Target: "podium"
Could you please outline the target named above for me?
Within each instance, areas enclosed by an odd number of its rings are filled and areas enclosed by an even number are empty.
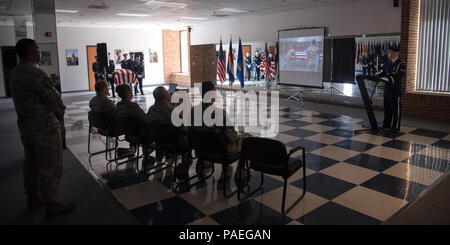
[[[379,129],[377,121],[373,110],[372,103],[372,97],[374,93],[369,97],[366,86],[365,81],[365,80],[369,80],[374,82],[377,84],[380,82],[384,82],[386,81],[382,79],[375,76],[359,75],[356,77],[361,96],[363,100],[364,104],[370,124],[370,129],[356,130],[354,131],[356,132],[369,131],[379,131]]]

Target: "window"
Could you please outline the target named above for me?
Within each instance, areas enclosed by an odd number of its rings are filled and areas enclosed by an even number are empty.
[[[180,38],[181,56],[181,72],[184,73],[188,73],[188,62],[189,64],[188,55],[188,50],[189,46],[188,41],[188,31],[180,31]]]
[[[419,29],[417,59],[417,67],[416,90],[420,91],[439,92],[450,92],[450,85],[449,81],[450,77],[450,25],[449,21],[450,17],[450,1],[446,0],[421,0],[420,4]]]

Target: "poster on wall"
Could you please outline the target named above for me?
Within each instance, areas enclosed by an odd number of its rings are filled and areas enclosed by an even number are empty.
[[[136,61],[137,56],[138,57],[140,58],[140,62],[144,62],[144,51],[130,51],[129,54],[130,59],[132,55],[133,56],[135,61]]]
[[[124,49],[114,49],[115,64],[120,64],[120,63],[124,58],[123,59]]]
[[[49,51],[41,51],[41,55],[39,65],[46,65],[50,66],[52,65],[51,56],[51,52]]]
[[[152,63],[158,63],[158,56],[157,51],[152,51],[150,48],[149,50],[149,62]]]
[[[66,49],[66,61],[68,66],[77,66],[79,65],[78,50],[76,49]]]

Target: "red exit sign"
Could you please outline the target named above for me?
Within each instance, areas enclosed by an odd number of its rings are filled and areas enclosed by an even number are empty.
[[[52,33],[50,32],[45,32],[45,37],[51,37],[52,35]]]

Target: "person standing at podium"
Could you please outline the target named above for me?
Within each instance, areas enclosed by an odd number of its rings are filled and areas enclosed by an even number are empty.
[[[402,80],[404,75],[406,71],[406,64],[399,59],[399,47],[390,47],[388,54],[388,59],[384,66],[382,70],[376,74],[379,77],[385,77],[386,79],[384,94],[384,113],[383,128],[387,129],[391,129],[396,131],[400,130],[401,118],[401,101],[400,99],[402,95]]]

